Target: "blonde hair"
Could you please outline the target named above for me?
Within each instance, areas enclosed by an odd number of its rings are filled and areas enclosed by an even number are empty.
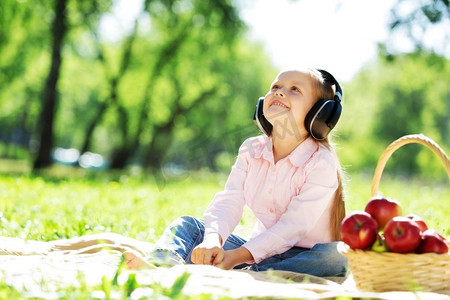
[[[345,215],[345,201],[344,182],[345,175],[340,164],[338,164],[337,176],[338,182],[338,186],[334,196],[333,202],[331,207],[330,222],[331,231],[333,240],[337,241],[340,240],[340,225]],[[316,101],[320,99],[333,99],[335,92],[332,87],[323,77],[319,71],[312,69],[308,69],[309,74],[313,80],[313,96]],[[318,142],[322,144],[334,154],[337,161],[339,161],[334,147],[328,137]]]

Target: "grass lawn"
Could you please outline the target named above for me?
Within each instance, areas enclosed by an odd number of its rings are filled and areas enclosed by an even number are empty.
[[[0,175],[0,228],[2,236],[17,237],[36,240],[51,240],[71,237],[100,232],[114,232],[142,240],[154,242],[173,219],[182,215],[202,216],[204,210],[216,192],[220,191],[224,186],[227,174],[217,174],[206,172],[185,172],[169,178],[160,174],[126,175],[107,173],[88,173],[84,171],[76,171],[70,178],[59,175],[46,175],[37,177],[26,175],[18,176]],[[444,178],[442,182],[428,182],[422,179],[405,180],[384,177],[379,187],[383,194],[398,200],[402,205],[404,214],[414,213],[423,217],[429,226],[438,230],[446,236],[450,236],[450,193],[448,181]],[[371,175],[348,174],[349,180],[347,184],[347,212],[363,209],[370,196]],[[253,217],[247,209],[238,231],[241,235],[248,233],[253,222]],[[0,282],[0,298],[21,296],[4,282]],[[69,291],[72,296],[76,289],[81,298],[90,298],[91,289],[85,286]]]

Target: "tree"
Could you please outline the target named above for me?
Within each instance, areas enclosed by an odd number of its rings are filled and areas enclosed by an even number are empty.
[[[49,72],[43,92],[43,104],[39,120],[40,134],[38,152],[33,165],[33,169],[36,170],[49,166],[51,163],[51,152],[54,144],[53,135],[53,129],[56,109],[58,102],[58,96],[57,85],[60,73],[60,69],[62,61],[62,50],[64,37],[67,31],[66,16],[67,0],[55,0],[55,15],[53,20],[52,29],[53,43],[52,47],[51,64]]]
[[[22,16],[16,8],[16,16],[7,20],[15,24],[27,24],[24,31],[28,36],[17,40],[12,30],[0,28],[0,33],[9,39],[8,43],[0,45],[0,53],[19,60],[27,58],[16,64],[0,60],[0,69],[5,70],[14,64],[12,81],[4,80],[0,90],[1,96],[13,96],[15,101],[1,102],[0,125],[12,132],[19,126],[35,129],[40,148],[35,163],[36,170],[49,165],[52,147],[75,148],[99,153],[110,158],[112,167],[122,168],[130,162],[138,162],[157,169],[174,157],[167,157],[170,152],[186,158],[189,166],[198,167],[206,165],[214,167],[216,156],[230,151],[234,155],[245,134],[241,129],[248,126],[255,134],[257,130],[251,119],[257,97],[263,94],[274,73],[260,45],[246,41],[242,34],[244,27],[231,1],[160,0],[146,1],[142,12],[136,20],[134,28],[118,40],[108,40],[100,35],[100,20],[111,11],[111,0],[86,0],[57,2],[54,6],[64,4],[64,10],[44,6],[41,2],[19,2],[28,10]],[[206,161],[194,161],[190,155],[191,145],[206,149]],[[29,20],[43,19],[33,13],[37,11],[54,18],[52,24],[40,22],[38,27]],[[223,138],[223,132],[232,132],[237,138]],[[48,35],[48,28],[59,29],[58,34]],[[0,7],[5,7],[6,3],[20,3],[15,1],[1,2]],[[52,56],[47,55],[50,47],[53,52]],[[65,26],[56,26],[57,17],[59,22]],[[20,46],[26,46],[27,50],[21,51]],[[26,56],[14,56],[21,52]]]
[[[42,16],[46,16],[53,10],[47,2],[37,4],[24,1],[6,0],[0,2],[0,123],[1,129],[0,138],[5,146],[7,156],[17,158],[28,158],[27,151],[31,143],[31,139],[34,132],[36,116],[38,113],[37,100],[42,94],[43,77],[45,76],[41,67],[41,56],[49,40],[48,35],[48,24],[42,21]],[[33,70],[36,76],[32,77],[26,75],[29,69]]]
[[[396,69],[398,76],[394,76],[379,89],[384,92],[382,104],[378,109],[379,115],[373,131],[376,138],[396,138],[403,134],[427,131],[435,140],[449,146],[450,115],[448,83],[444,83],[442,79],[448,77],[448,55],[450,51],[450,32],[446,29],[450,24],[450,2],[446,0],[428,0],[416,2],[412,1],[398,0],[391,9],[391,19],[389,25],[390,33],[386,42],[379,45],[379,61],[388,69]],[[418,160],[424,160],[423,152],[413,146],[410,150],[400,153],[394,165],[410,172],[417,170],[424,164]],[[409,48],[405,49],[405,40],[410,42]],[[397,40],[401,40],[401,44],[397,44]],[[404,51],[408,54],[398,54]],[[415,69],[415,73],[410,70]]]
[[[149,70],[147,83],[144,90],[134,134],[130,134],[127,130],[129,115],[121,115],[122,141],[113,151],[111,167],[116,168],[123,168],[142,143],[141,137],[145,128],[153,133],[148,148],[144,151],[143,162],[145,166],[160,168],[160,164],[164,156],[164,151],[168,150],[175,125],[175,120],[181,115],[185,114],[193,107],[214,95],[217,88],[213,86],[205,86],[203,90],[199,90],[189,106],[181,105],[186,91],[185,85],[180,84],[177,78],[170,79],[172,85],[170,89],[174,96],[168,99],[168,93],[162,96],[172,114],[161,123],[149,122],[152,101],[158,101],[155,97],[155,89],[166,68],[174,63],[185,64],[184,59],[179,59],[191,51],[197,54],[194,58],[198,66],[189,70],[191,79],[194,73],[203,72],[202,77],[214,77],[210,70],[215,62],[210,58],[207,64],[201,67],[202,55],[200,49],[208,50],[208,55],[215,57],[215,52],[224,47],[229,48],[238,32],[241,26],[236,9],[227,1],[214,1],[207,3],[200,1],[191,1],[191,10],[178,1],[170,1],[159,3],[148,1],[145,8],[154,19],[153,26],[159,30],[153,33],[168,37],[161,39],[159,48],[153,55],[152,60],[153,64]],[[165,74],[169,79],[173,74]],[[179,76],[179,72],[174,72],[175,76]],[[220,69],[215,71],[221,73]],[[202,22],[201,26],[198,22]]]
[[[412,1],[398,0],[391,9],[391,19],[389,25],[391,33],[389,39],[385,44],[389,45],[388,52],[396,52],[397,45],[395,45],[395,40],[400,36],[410,41],[412,45],[412,52],[422,49],[435,51],[442,54],[448,54],[450,50],[450,31],[447,29],[450,24],[450,0],[440,0]],[[430,35],[434,37],[434,40],[429,40]]]
[[[90,148],[92,141],[94,131],[96,127],[101,121],[106,111],[112,107],[116,107],[122,121],[118,124],[121,129],[120,131],[124,140],[128,135],[128,126],[126,109],[120,104],[118,97],[119,92],[118,89],[122,79],[126,73],[130,63],[132,48],[137,36],[138,22],[136,19],[134,28],[131,34],[127,37],[122,45],[121,55],[119,58],[120,62],[118,71],[114,74],[110,71],[108,71],[108,62],[105,57],[106,57],[98,38],[96,38],[98,53],[98,58],[102,64],[104,70],[107,77],[109,93],[106,97],[98,106],[97,112],[87,126],[83,144],[81,148],[81,153],[87,152]],[[113,166],[116,167],[115,159],[113,159]],[[119,162],[119,167],[123,167],[122,166]]]
[[[450,93],[447,79],[450,75],[450,62],[447,58],[431,52],[421,50],[413,53],[392,55],[388,58],[381,53],[376,62],[365,67],[346,87],[346,97],[344,104],[345,108],[339,132],[340,140],[344,141],[340,155],[344,163],[350,164],[355,168],[374,167],[384,148],[399,137],[409,134],[422,133],[434,140],[445,149],[450,147],[449,131],[450,127]],[[387,172],[391,174],[398,172],[405,174],[425,174],[439,177],[442,173],[442,168],[432,152],[417,145],[411,145],[394,154],[394,158],[387,167]]]

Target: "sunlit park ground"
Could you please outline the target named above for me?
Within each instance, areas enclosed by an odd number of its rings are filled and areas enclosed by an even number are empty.
[[[223,188],[228,174],[206,171],[183,171],[171,172],[167,170],[153,174],[136,169],[118,173],[102,171],[92,171],[56,165],[41,176],[19,175],[20,171],[13,175],[2,172],[0,176],[0,208],[2,220],[2,235],[29,239],[48,240],[70,237],[96,232],[110,231],[152,242],[159,236],[171,220],[182,215],[192,215],[200,218],[213,196]],[[384,175],[380,183],[379,193],[397,200],[402,204],[403,214],[415,213],[423,217],[431,227],[450,235],[450,190],[447,182],[432,181],[421,178],[405,179]],[[357,174],[346,173],[346,207],[347,213],[356,210],[362,210],[370,196],[372,174]],[[244,233],[251,229],[253,215],[247,210],[240,228]],[[8,161],[2,161],[4,171],[7,167]]]
[[[215,173],[207,171],[186,171],[149,173],[138,169],[132,169],[118,173],[103,171],[92,171],[64,166],[55,166],[38,177],[22,173],[28,168],[15,162],[3,160],[1,164],[2,168],[0,178],[0,205],[1,235],[42,241],[67,238],[99,232],[113,232],[150,242],[155,242],[166,226],[175,218],[182,215],[192,215],[200,217],[214,194],[222,189],[227,177],[227,173]],[[428,182],[420,178],[407,180],[385,176],[381,181],[380,192],[401,202],[404,214],[415,213],[422,216],[430,226],[449,236],[450,234],[450,193],[447,182]],[[372,174],[353,174],[347,173],[347,212],[363,209],[370,196],[370,189]],[[93,290],[100,289],[105,292],[116,289],[125,295],[138,286],[131,278],[124,285],[114,285],[114,282],[104,282],[101,287],[91,287],[87,285],[60,288],[59,296],[78,295],[82,298],[92,296]],[[243,220],[236,231],[244,236],[250,232],[254,217],[245,209]],[[20,298],[21,294],[5,283],[0,285],[0,294],[12,298]],[[181,286],[168,289],[152,287],[156,293],[163,295],[173,295],[181,291],[182,283],[178,282]]]

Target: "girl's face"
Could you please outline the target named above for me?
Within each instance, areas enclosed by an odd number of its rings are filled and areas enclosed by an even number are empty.
[[[305,129],[304,122],[306,115],[312,107],[314,103],[313,94],[313,80],[308,73],[300,71],[285,71],[278,74],[271,86],[270,90],[265,96],[263,110],[265,116],[274,127],[275,131],[278,124],[287,131],[292,130],[293,119],[302,136],[307,135],[307,130]]]

